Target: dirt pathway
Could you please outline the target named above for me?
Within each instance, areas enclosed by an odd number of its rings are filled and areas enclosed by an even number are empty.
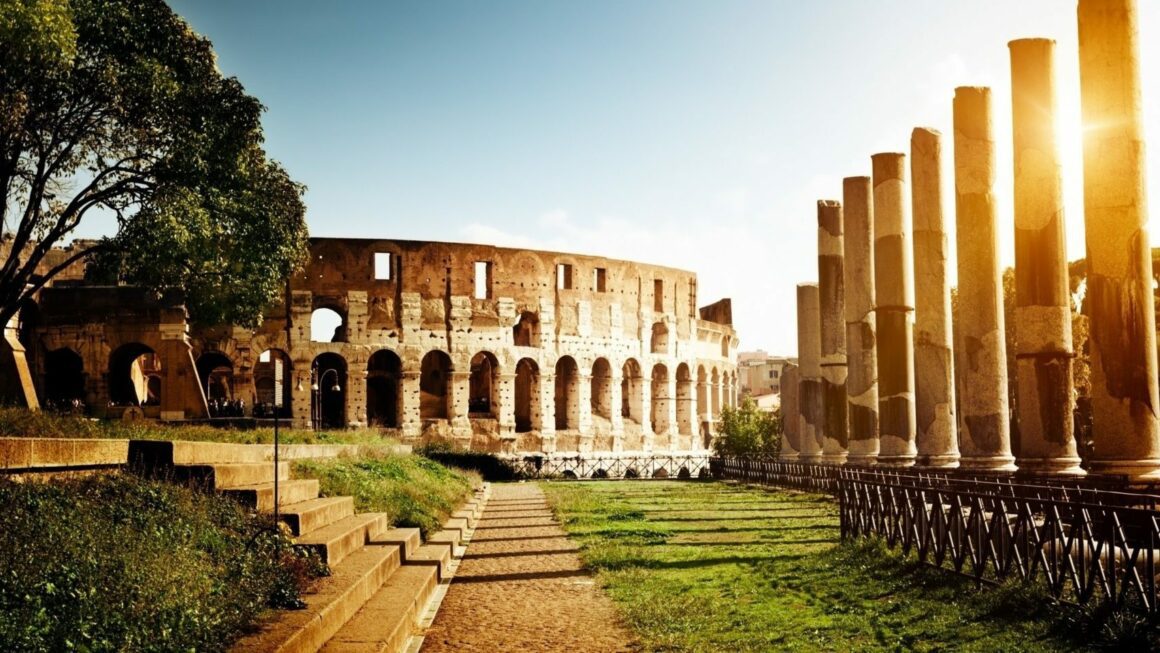
[[[541,490],[535,484],[507,484],[493,486],[492,495],[421,650],[425,652],[487,652],[512,651],[530,653],[561,651],[610,652],[635,650],[631,634],[619,623],[611,599],[603,595],[586,572],[582,570],[576,546],[553,518]]]

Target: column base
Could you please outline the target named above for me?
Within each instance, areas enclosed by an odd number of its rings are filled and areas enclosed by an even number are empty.
[[[795,451],[791,450],[788,451],[783,449],[779,454],[779,461],[784,462],[799,462],[799,453]]]
[[[1160,459],[1152,458],[1141,460],[1094,460],[1089,463],[1090,473],[1127,475],[1133,481],[1153,481],[1160,480]]]
[[[799,453],[797,462],[808,464],[820,464],[821,462],[822,455],[819,451],[818,453]]]
[[[1013,472],[1018,469],[1016,465],[1014,456],[1010,455],[999,455],[997,456],[962,456],[960,459],[960,468],[965,470],[982,471]]]
[[[876,439],[863,439],[861,440],[849,440],[848,449],[847,464],[868,466],[876,464],[880,453],[879,441]]]
[[[848,454],[844,451],[839,453],[823,453],[820,460],[821,464],[838,465],[842,465],[847,462]]]
[[[879,454],[876,465],[882,467],[905,468],[915,467],[916,462],[915,455],[911,454],[897,455],[885,455]]]
[[[845,464],[853,466],[875,466],[878,462],[878,456],[877,452],[871,453],[858,453],[850,452],[847,457]]]
[[[1028,458],[1019,457],[1015,460],[1020,474],[1037,475],[1051,475],[1082,476],[1088,473],[1080,466],[1081,460],[1078,456],[1070,456],[1066,457]]]
[[[955,469],[960,467],[962,457],[958,454],[948,454],[946,455],[937,455],[921,456],[916,459],[916,466],[926,469]]]

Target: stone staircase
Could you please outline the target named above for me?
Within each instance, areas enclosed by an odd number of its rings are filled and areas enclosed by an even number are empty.
[[[296,545],[315,550],[330,567],[332,574],[317,581],[309,594],[304,595],[305,610],[277,611],[259,630],[234,644],[235,653],[364,652],[404,652],[439,584],[449,582],[453,558],[463,555],[461,544],[476,524],[488,495],[488,487],[480,489],[424,544],[418,528],[391,528],[386,513],[355,513],[353,497],[320,497],[317,479],[292,479],[289,461],[278,464],[280,516],[295,536]],[[232,496],[245,505],[261,512],[272,512],[274,504],[274,467],[268,447],[229,444],[135,441],[130,443],[129,464],[140,474],[191,484]]]

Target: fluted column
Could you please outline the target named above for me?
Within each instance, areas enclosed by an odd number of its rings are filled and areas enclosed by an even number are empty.
[[[907,199],[905,155],[898,153],[880,153],[872,156],[875,253],[875,275],[880,447],[878,464],[892,466],[913,466],[916,455],[916,415],[915,411],[913,346],[914,304],[911,223]]]
[[[1070,288],[1066,252],[1061,170],[1055,131],[1054,41],[1047,39],[1026,39],[1011,41],[1015,243],[1017,411],[1019,439],[1016,463],[1021,471],[1070,474],[1083,474],[1074,436],[1073,360]]]
[[[847,458],[848,431],[847,412],[847,361],[844,307],[843,217],[841,203],[831,200],[819,200],[817,204],[820,327],[823,418],[822,435],[822,462],[830,464],[844,464]]]
[[[796,462],[798,458],[799,439],[798,437],[800,412],[798,399],[799,393],[799,382],[798,365],[788,364],[783,367],[781,383],[780,408],[782,419],[782,445],[779,459],[785,461]]]
[[[844,229],[843,239],[845,291],[844,316],[846,331],[848,369],[847,382],[849,436],[847,463],[871,465],[876,463],[879,450],[878,370],[876,346],[873,207],[870,177],[850,177],[843,180]]]
[[[798,401],[799,405],[799,461],[807,463],[819,463],[822,455],[821,429],[822,423],[822,385],[820,361],[821,355],[819,292],[817,284],[798,284],[797,290],[798,351],[800,380]]]
[[[956,218],[959,312],[955,326],[956,356],[959,395],[961,464],[965,469],[1015,470],[1010,441],[1002,283],[997,254],[996,208],[994,195],[995,161],[991,114],[990,89],[983,87],[958,87],[954,99]]]
[[[1137,9],[1135,0],[1080,0],[1078,7],[1081,101],[1084,130],[1084,193],[1088,272],[1086,303],[1091,322],[1090,344],[1094,450],[1091,470],[1125,474],[1142,479],[1160,478],[1160,433],[1157,426],[1157,366],[1154,306],[1145,182],[1145,149],[1142,130]]]
[[[948,277],[948,243],[943,212],[943,186],[941,170],[941,135],[933,129],[915,128],[911,138],[912,203],[914,226],[915,304],[915,363],[917,431],[916,436],[917,464],[924,467],[953,468],[960,465],[955,408],[950,292]]]

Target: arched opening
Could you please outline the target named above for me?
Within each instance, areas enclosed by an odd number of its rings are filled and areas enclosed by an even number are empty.
[[[142,406],[159,405],[161,401],[161,360],[150,347],[140,343],[128,343],[116,349],[110,357],[108,382],[110,401],[114,406]]]
[[[639,424],[643,423],[642,407],[643,401],[643,381],[642,373],[639,363],[634,359],[629,358],[625,363],[622,369],[622,403],[621,410],[623,418],[628,419]]]
[[[721,354],[722,358],[728,359],[730,354],[730,338],[727,336],[723,336],[721,342]]]
[[[267,349],[260,354],[254,369],[254,378],[256,395],[252,413],[255,418],[273,418],[276,412],[279,417],[288,418],[292,415],[292,361],[287,353],[278,349]]]
[[[682,363],[677,367],[676,378],[676,406],[678,435],[693,435],[693,385],[688,364]]]
[[[449,413],[449,382],[452,366],[450,356],[446,353],[438,350],[434,350],[427,353],[423,358],[421,364],[420,387],[420,419],[448,419]]]
[[[667,326],[662,322],[653,323],[650,348],[652,354],[666,354],[668,351],[668,340],[669,332]]]
[[[658,364],[653,367],[651,378],[651,406],[650,415],[651,429],[655,434],[662,435],[667,434],[669,427],[669,404],[670,400],[668,384],[669,374],[667,368],[662,364]]]
[[[652,472],[652,478],[657,479],[667,479],[669,475],[667,470],[663,467],[659,467]]]
[[[208,403],[211,417],[234,416],[241,416],[239,405],[234,402],[233,377],[233,363],[224,353],[213,351],[204,353],[197,358],[195,365],[199,381]]]
[[[82,356],[67,347],[47,352],[45,359],[44,395],[46,408],[61,410],[82,410],[84,406],[85,392],[85,376]]]
[[[322,307],[313,311],[311,315],[311,330],[310,341],[315,342],[344,342],[348,341],[346,319],[337,310],[327,307]]]
[[[521,315],[518,321],[513,328],[513,342],[514,346],[534,347],[540,347],[540,326],[538,316],[534,312],[524,311]]]
[[[374,353],[368,361],[366,386],[367,396],[367,419],[369,425],[391,428],[400,427],[399,414],[400,387],[402,376],[402,361],[393,351],[383,349]]]
[[[710,377],[710,386],[709,390],[711,407],[714,421],[719,417],[721,406],[721,386],[719,374],[717,369],[713,367]]]
[[[346,422],[347,363],[338,353],[326,352],[315,358],[312,365],[312,381],[311,385],[313,422],[315,428],[345,428]]]
[[[681,480],[691,480],[691,474],[688,468],[683,466],[678,469],[677,478]]]
[[[579,428],[579,411],[578,390],[579,376],[577,362],[571,356],[564,356],[558,360],[555,370],[555,421],[557,430],[572,430]]]
[[[494,354],[484,351],[476,354],[471,361],[469,400],[469,415],[475,417],[494,418],[498,417],[499,397],[499,366],[498,361]]]
[[[610,363],[604,358],[599,358],[593,363],[591,381],[591,413],[595,416],[606,419],[611,419],[612,409],[612,380]]]
[[[514,407],[516,432],[522,433],[541,429],[541,424],[538,398],[540,393],[538,365],[532,359],[524,358],[517,362],[515,384],[515,403]]]

